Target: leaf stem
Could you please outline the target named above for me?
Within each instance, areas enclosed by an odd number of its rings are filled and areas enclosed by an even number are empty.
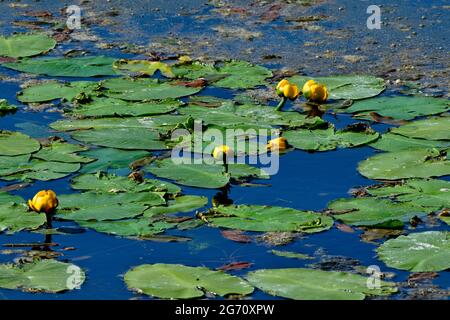
[[[287,98],[286,97],[282,97],[281,101],[279,103],[275,109],[277,111],[281,111],[281,110],[285,104],[287,100]]]

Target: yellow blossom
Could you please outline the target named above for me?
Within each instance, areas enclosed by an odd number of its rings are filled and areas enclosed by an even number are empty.
[[[312,102],[321,103],[325,102],[327,100],[328,96],[328,92],[326,86],[322,84],[318,83],[313,80],[308,80],[304,85],[302,89],[302,92],[306,99],[307,99]]]
[[[49,214],[53,212],[56,208],[58,205],[58,200],[54,191],[50,190],[41,190],[34,196],[32,200],[28,200],[28,204],[31,210],[32,210],[39,213],[42,212]]]
[[[282,137],[278,137],[269,141],[267,145],[267,150],[276,151],[282,151],[287,149],[288,145],[286,138]]]

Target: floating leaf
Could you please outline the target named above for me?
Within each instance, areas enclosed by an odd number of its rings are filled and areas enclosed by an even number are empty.
[[[20,289],[24,291],[35,292],[41,292],[56,293],[73,289],[77,286],[82,285],[85,280],[85,274],[83,270],[73,264],[60,262],[55,260],[44,259],[33,263],[27,263],[18,265],[8,264],[0,264],[0,287],[8,289]],[[74,283],[71,281],[77,281]]]
[[[450,208],[450,182],[444,180],[426,179],[410,179],[401,184],[398,184],[394,186],[388,186],[373,188],[368,188],[367,192],[372,195],[379,197],[384,197],[395,198],[396,201],[401,202],[409,202],[415,205],[430,208],[430,210],[436,211],[445,208]]]
[[[180,188],[177,186],[170,183],[154,179],[144,179],[142,183],[125,177],[112,174],[108,174],[104,172],[98,172],[95,174],[84,174],[73,178],[71,186],[73,189],[91,191],[99,193],[114,193],[129,192],[133,193],[150,191],[161,192],[167,192],[175,194],[180,192]]]
[[[161,82],[155,79],[145,78],[134,79],[130,78],[112,78],[102,82],[102,86],[108,90],[105,93],[107,96],[124,100],[132,101],[155,100],[161,100],[171,98],[178,98],[191,95],[199,92],[203,88],[196,88],[183,86],[168,82]]]
[[[157,71],[160,71],[162,75],[166,77],[171,78],[175,77],[170,66],[160,61],[136,60],[121,59],[114,62],[113,67],[116,70],[122,73],[135,74],[143,74],[151,76]]]
[[[8,199],[2,199],[8,201],[8,203],[4,203],[3,200],[0,206],[0,232],[7,231],[8,233],[12,233],[27,229],[32,230],[36,229],[43,225],[46,221],[46,218],[44,214],[37,214],[37,213],[28,211],[28,207],[23,199],[17,199],[12,198]],[[4,196],[0,198],[0,199],[6,197]]]
[[[129,289],[152,296],[165,299],[179,299],[198,298],[204,296],[206,291],[223,297],[232,294],[246,295],[253,292],[253,287],[240,278],[229,275],[221,271],[214,271],[204,267],[192,267],[176,264],[148,264],[141,265],[130,270],[125,274],[124,279]]]
[[[52,161],[70,163],[88,163],[94,161],[94,159],[77,155],[76,153],[82,151],[89,150],[83,146],[60,141],[54,141],[49,145],[44,147],[32,156],[35,158],[47,161]]]
[[[384,117],[390,117],[394,119],[407,120],[411,120],[417,117],[429,115],[439,114],[450,110],[450,105],[447,99],[442,99],[430,97],[420,97],[416,96],[412,97],[408,96],[395,96],[393,97],[379,97],[375,99],[367,99],[354,102],[349,108],[343,109],[344,112],[349,113],[354,113],[355,117],[367,119],[371,120],[371,116],[367,114],[374,111]]]
[[[182,103],[177,100],[169,99],[161,101],[151,101],[134,103],[118,99],[106,98],[95,98],[90,102],[79,106],[69,112],[77,116],[88,117],[124,116],[137,116],[161,114],[168,113],[177,109]]]
[[[165,204],[165,201],[160,193],[148,192],[110,194],[112,193],[94,193],[86,192],[79,194],[60,195],[58,198],[60,203],[57,212],[59,217],[68,220],[83,221],[94,220],[98,221],[109,220],[117,220],[127,218],[132,218],[140,215],[150,206]]]
[[[288,143],[298,149],[322,151],[333,150],[339,147],[357,147],[371,142],[379,138],[379,134],[370,128],[370,127],[350,125],[350,126],[342,130],[335,131],[334,127],[331,126],[326,129],[316,129],[312,130],[306,129],[290,130],[283,132],[283,136],[287,139]]]
[[[179,196],[174,199],[167,202],[167,206],[152,207],[145,211],[144,217],[150,217],[163,214],[172,214],[184,212],[190,212],[196,209],[200,208],[204,206],[208,203],[208,197],[189,195]]]
[[[390,267],[403,270],[407,270],[413,272],[421,272],[442,271],[450,268],[450,232],[428,231],[427,232],[413,233],[406,236],[399,236],[398,238],[389,240],[382,244],[377,250],[378,257]]]
[[[2,64],[5,67],[23,72],[60,77],[89,77],[115,75],[115,73],[112,68],[112,63],[116,60],[113,58],[102,56],[91,56],[86,57],[56,58],[25,59],[15,62]]]
[[[423,178],[450,175],[450,161],[446,160],[446,154],[436,149],[416,149],[412,150],[407,150],[378,154],[367,159],[359,163],[358,167],[358,171],[364,176],[371,179],[377,179],[394,180],[406,178]]]
[[[212,209],[202,217],[214,226],[248,231],[269,232],[296,232],[313,233],[323,231],[329,229],[333,224],[333,219],[327,216],[317,214],[310,211],[302,211],[290,208],[252,205],[233,205],[229,206],[220,206]]]
[[[98,87],[97,82],[83,81],[79,81],[68,83],[64,83],[53,81],[49,81],[47,82],[39,83],[24,89],[17,94],[17,99],[22,102],[26,103],[45,102],[59,99],[63,99],[71,102],[73,99],[81,94],[89,95],[95,91]]]
[[[396,128],[392,128],[391,132],[397,134],[412,138],[424,139],[429,140],[450,140],[450,130],[447,129],[450,127],[450,117],[439,117],[435,118],[431,118],[422,120],[418,120]]]
[[[146,167],[147,170],[158,177],[165,178],[173,180],[179,184],[203,188],[219,188],[228,184],[230,177],[224,173],[224,169],[222,165],[201,163],[202,164],[178,164],[172,161],[172,159],[163,159],[165,160],[157,161],[154,165]],[[243,164],[229,164],[229,172],[233,178],[239,179],[242,178],[252,178],[267,179],[268,175],[260,169]]]
[[[372,197],[368,197],[366,198],[338,199],[331,202],[328,206],[333,211],[335,218],[349,225],[360,226],[365,226],[391,228],[397,228],[403,226],[403,222],[407,221],[413,216],[427,213],[428,211],[417,205],[402,203],[398,203],[385,199],[380,199]]]
[[[250,283],[256,287],[272,295],[299,300],[362,300],[367,296],[389,295],[398,291],[394,283],[382,281],[380,281],[380,288],[369,288],[368,284],[368,278],[360,275],[345,272],[327,271],[298,268],[291,268],[287,269],[263,269],[248,273],[247,278]]]
[[[163,142],[159,140],[159,136],[158,132],[149,130],[144,128],[112,128],[110,129],[100,129],[76,131],[72,133],[72,137],[76,140],[95,145],[120,149],[139,150],[163,150],[167,148]]]
[[[18,34],[8,37],[0,36],[0,56],[3,56],[16,58],[33,56],[41,54],[46,52],[54,48],[56,44],[56,41],[49,37],[43,34],[34,34],[30,35],[26,34]]]
[[[368,98],[379,95],[385,88],[384,79],[371,76],[357,75],[337,75],[339,76],[319,77],[293,76],[288,80],[301,88],[308,80],[312,79],[320,83],[325,84],[329,92],[331,99],[350,99],[355,100]]]
[[[100,171],[107,171],[108,169],[112,169],[127,168],[132,162],[150,155],[148,152],[144,151],[124,150],[109,148],[99,148],[86,151],[81,153],[81,155],[86,156],[90,158],[96,158],[97,160],[86,165],[84,165],[80,171],[83,173],[88,173]]]
[[[288,258],[293,258],[303,260],[307,260],[314,259],[314,257],[308,256],[310,255],[295,252],[285,251],[275,250],[271,250],[270,252],[275,255]]]
[[[393,152],[396,151],[409,150],[419,148],[436,148],[443,149],[450,148],[450,141],[442,141],[432,140],[418,139],[406,137],[401,135],[390,132],[382,135],[381,138],[370,144],[371,147],[375,148],[380,150]]]
[[[16,112],[17,108],[17,106],[10,104],[9,103],[6,99],[0,99],[0,116],[2,116],[9,113],[13,113]]]
[[[40,145],[38,141],[26,135],[19,132],[15,132],[0,130],[0,156],[11,156],[22,155],[32,153],[40,149]]]

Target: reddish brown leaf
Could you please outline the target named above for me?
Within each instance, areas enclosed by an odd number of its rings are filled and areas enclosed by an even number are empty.
[[[44,17],[49,18],[47,17],[52,17],[52,13],[48,11],[36,11],[32,12],[27,12],[22,16],[35,17]]]
[[[252,242],[252,238],[243,232],[239,230],[222,230],[221,233],[224,238],[237,242],[244,243],[248,243]]]
[[[16,60],[15,58],[9,57],[0,57],[0,64],[2,63],[6,63],[15,62]]]
[[[369,114],[371,117],[375,122],[388,124],[395,125],[403,125],[409,122],[406,121],[404,120],[396,120],[391,117],[385,116],[383,116],[375,112],[370,112]]]
[[[349,226],[345,224],[336,224],[336,226],[340,231],[348,233],[354,233],[354,229]]]
[[[252,265],[252,263],[246,262],[233,262],[228,264],[227,264],[218,268],[218,270],[226,271],[233,270],[239,270],[251,267]]]
[[[280,13],[280,9],[283,7],[279,4],[275,4],[271,6],[270,7],[266,12],[264,12],[261,16],[261,20],[265,22],[271,22],[275,20],[279,17]]]
[[[176,85],[181,85],[181,86],[197,88],[199,87],[203,87],[207,85],[207,80],[203,78],[200,78],[195,80],[189,81],[180,81],[176,82]]]

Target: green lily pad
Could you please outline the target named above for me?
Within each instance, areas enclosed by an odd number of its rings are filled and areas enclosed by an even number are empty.
[[[109,148],[99,148],[82,152],[80,155],[85,156],[91,158],[98,159],[95,161],[84,165],[80,171],[80,172],[85,173],[90,173],[100,171],[106,171],[110,169],[128,168],[129,164],[139,159],[146,157],[150,155],[148,152],[139,150],[124,150]]]
[[[303,260],[307,260],[314,259],[314,257],[310,256],[309,255],[295,252],[287,251],[274,250],[270,250],[271,253],[278,256],[289,258],[291,258]]]
[[[336,219],[341,221],[346,224],[356,226],[366,226],[382,228],[397,228],[403,226],[403,222],[407,221],[412,217],[416,215],[426,214],[429,210],[425,210],[421,206],[410,203],[397,203],[390,200],[371,197],[361,198],[339,199],[332,201],[327,207],[332,210]]]
[[[450,232],[428,231],[427,232],[413,233],[406,236],[399,236],[398,238],[389,240],[382,244],[377,250],[378,257],[390,267],[403,270],[407,270],[411,272],[429,272],[446,270],[450,268]]]
[[[30,263],[16,265],[10,264],[0,264],[0,288],[13,289],[18,289],[29,292],[42,292],[55,293],[75,289],[75,287],[81,286],[85,280],[85,274],[83,270],[73,264],[60,262],[55,260],[51,260],[46,259]]]
[[[378,139],[379,138],[379,134],[369,127],[351,125],[346,128],[341,130],[335,131],[334,127],[331,126],[326,129],[316,129],[312,130],[306,129],[290,130],[283,132],[283,136],[287,139],[288,143],[297,149],[323,151],[333,150],[339,147],[357,147],[369,143]]]
[[[182,64],[172,67],[172,70],[177,76],[190,79],[206,78],[210,81],[212,81],[214,86],[235,89],[245,89],[267,84],[266,79],[273,75],[269,69],[243,61],[228,61],[217,67],[209,64],[203,64],[199,62],[188,63]]]
[[[113,58],[102,56],[88,56],[86,57],[56,58],[24,59],[17,62],[6,63],[2,65],[5,67],[23,72],[59,77],[90,77],[116,75],[112,68],[112,63],[116,60]]]
[[[424,178],[450,175],[450,162],[446,158],[446,154],[436,149],[416,149],[412,150],[406,150],[395,152],[382,153],[371,157],[359,163],[358,170],[362,175],[368,178],[373,179],[396,180],[406,178]]]
[[[175,77],[175,75],[172,71],[171,67],[167,64],[160,61],[136,60],[121,59],[114,62],[113,66],[114,70],[115,70],[121,73],[128,74],[142,74],[152,76],[156,71],[160,71],[163,76],[171,78]]]
[[[112,193],[96,193],[87,192],[83,193],[63,195],[59,196],[59,205],[57,213],[58,217],[69,220],[82,221],[94,220],[98,221],[109,220],[118,220],[126,218],[132,218],[140,215],[150,206],[160,205],[165,203],[165,201],[160,193],[148,192],[110,194]]]
[[[108,90],[104,92],[108,97],[131,101],[156,100],[162,100],[171,98],[173,99],[191,95],[199,92],[203,88],[196,88],[183,86],[168,82],[161,82],[155,79],[145,78],[134,79],[130,78],[111,78],[113,79],[108,79],[102,82],[102,87]]]
[[[138,266],[130,270],[125,274],[124,279],[129,289],[145,294],[164,299],[178,299],[199,298],[204,296],[206,291],[223,297],[232,294],[246,295],[253,292],[253,287],[239,277],[229,275],[221,271],[214,271],[204,267],[192,267],[176,264],[147,264]]]
[[[160,161],[155,162],[155,165],[145,167],[146,170],[158,177],[174,180],[178,184],[203,188],[219,188],[228,184],[231,176],[224,174],[224,169],[222,165],[201,163],[202,164],[177,164],[172,161],[172,159],[165,159]],[[243,164],[229,164],[229,172],[232,177],[237,179],[246,178],[250,178],[265,179],[269,178],[267,174],[259,169]]]
[[[173,184],[167,182],[154,179],[145,179],[141,183],[123,176],[119,176],[112,174],[108,174],[104,172],[98,172],[95,174],[84,174],[73,178],[71,186],[73,189],[80,190],[91,191],[99,193],[114,193],[129,192],[133,193],[150,191],[161,192],[166,192],[176,194],[181,191],[179,187]]]
[[[72,137],[76,140],[95,145],[120,149],[137,150],[162,150],[167,149],[166,145],[161,141],[160,142],[158,132],[142,128],[113,128],[109,129],[100,129],[76,131],[72,133]]]
[[[16,58],[26,57],[38,55],[46,52],[54,48],[56,44],[55,40],[43,34],[18,34],[8,37],[0,36],[0,56],[4,56]]]
[[[88,163],[96,160],[91,158],[81,156],[76,154],[78,152],[85,151],[89,149],[83,146],[60,141],[53,141],[50,145],[42,147],[43,148],[33,155],[33,158],[42,159],[40,160],[50,161],[70,163]]]
[[[144,217],[151,217],[164,214],[172,214],[184,212],[189,212],[202,207],[208,203],[208,198],[203,196],[186,195],[184,196],[180,196],[168,201],[166,206],[156,206],[152,207],[145,211]]]
[[[345,272],[327,271],[298,268],[288,268],[286,269],[265,269],[249,272],[246,277],[251,284],[263,291],[275,296],[280,296],[286,298],[300,300],[362,300],[367,296],[385,296],[396,292],[397,290],[394,283],[390,282],[380,281],[380,288],[368,288],[368,278],[360,275]]]
[[[374,188],[368,188],[367,192],[373,196],[394,198],[397,202],[409,202],[419,206],[430,208],[429,210],[436,211],[445,208],[450,208],[450,182],[444,180],[428,179],[409,179],[403,183],[392,186],[386,186]]]
[[[98,232],[110,234],[123,237],[138,238],[142,239],[149,238],[155,235],[162,233],[167,229],[174,228],[176,224],[164,222],[165,221],[152,221],[147,218],[140,218],[136,219],[132,219],[116,221],[77,221],[83,227],[90,228]]]
[[[24,89],[17,94],[17,99],[22,102],[27,103],[45,102],[60,99],[71,101],[76,97],[82,94],[89,95],[99,88],[97,82],[85,81],[77,81],[68,83],[64,83],[53,81],[46,81],[48,82],[39,83]]]
[[[2,202],[0,205],[0,232],[6,231],[11,234],[17,232],[24,230],[34,230],[40,227],[46,222],[46,218],[44,214],[39,214],[35,212],[28,211],[28,207],[26,204],[25,200],[20,198],[21,201],[14,200],[10,198],[7,203]]]
[[[359,75],[337,75],[339,76],[319,77],[294,76],[289,79],[289,81],[296,84],[300,90],[307,81],[311,79],[321,83],[325,84],[329,92],[329,97],[332,99],[351,99],[353,100],[364,99],[376,96],[385,90],[384,79],[371,76]]]
[[[253,205],[233,205],[229,206],[221,206],[212,209],[202,216],[213,226],[247,231],[268,232],[297,232],[312,233],[319,232],[330,229],[333,224],[333,219],[327,216],[322,215],[309,211],[302,211],[290,208]]]
[[[341,110],[347,113],[354,113],[356,117],[360,118],[371,119],[369,112],[376,112],[382,116],[400,120],[411,120],[417,117],[429,115],[439,114],[450,110],[450,105],[447,99],[442,99],[430,97],[425,97],[396,96],[392,97],[379,97],[375,99],[368,99],[354,102],[349,108]]]
[[[411,138],[389,132],[380,136],[382,137],[369,145],[372,147],[384,151],[388,151],[392,152],[396,151],[409,150],[419,148],[432,148],[445,149],[450,148],[450,141],[446,141],[430,140]]]
[[[26,135],[19,132],[15,132],[0,130],[0,156],[14,156],[27,154],[35,152],[40,149],[40,145],[38,141]]]
[[[391,132],[397,134],[412,138],[431,140],[450,140],[450,130],[447,129],[450,127],[450,117],[436,117],[427,119],[415,121],[391,130]]]
[[[96,98],[87,104],[83,104],[69,112],[77,116],[88,117],[126,116],[139,116],[161,114],[172,112],[182,105],[180,101],[172,99],[168,99],[161,101],[133,102],[135,103],[118,99],[106,98]]]

